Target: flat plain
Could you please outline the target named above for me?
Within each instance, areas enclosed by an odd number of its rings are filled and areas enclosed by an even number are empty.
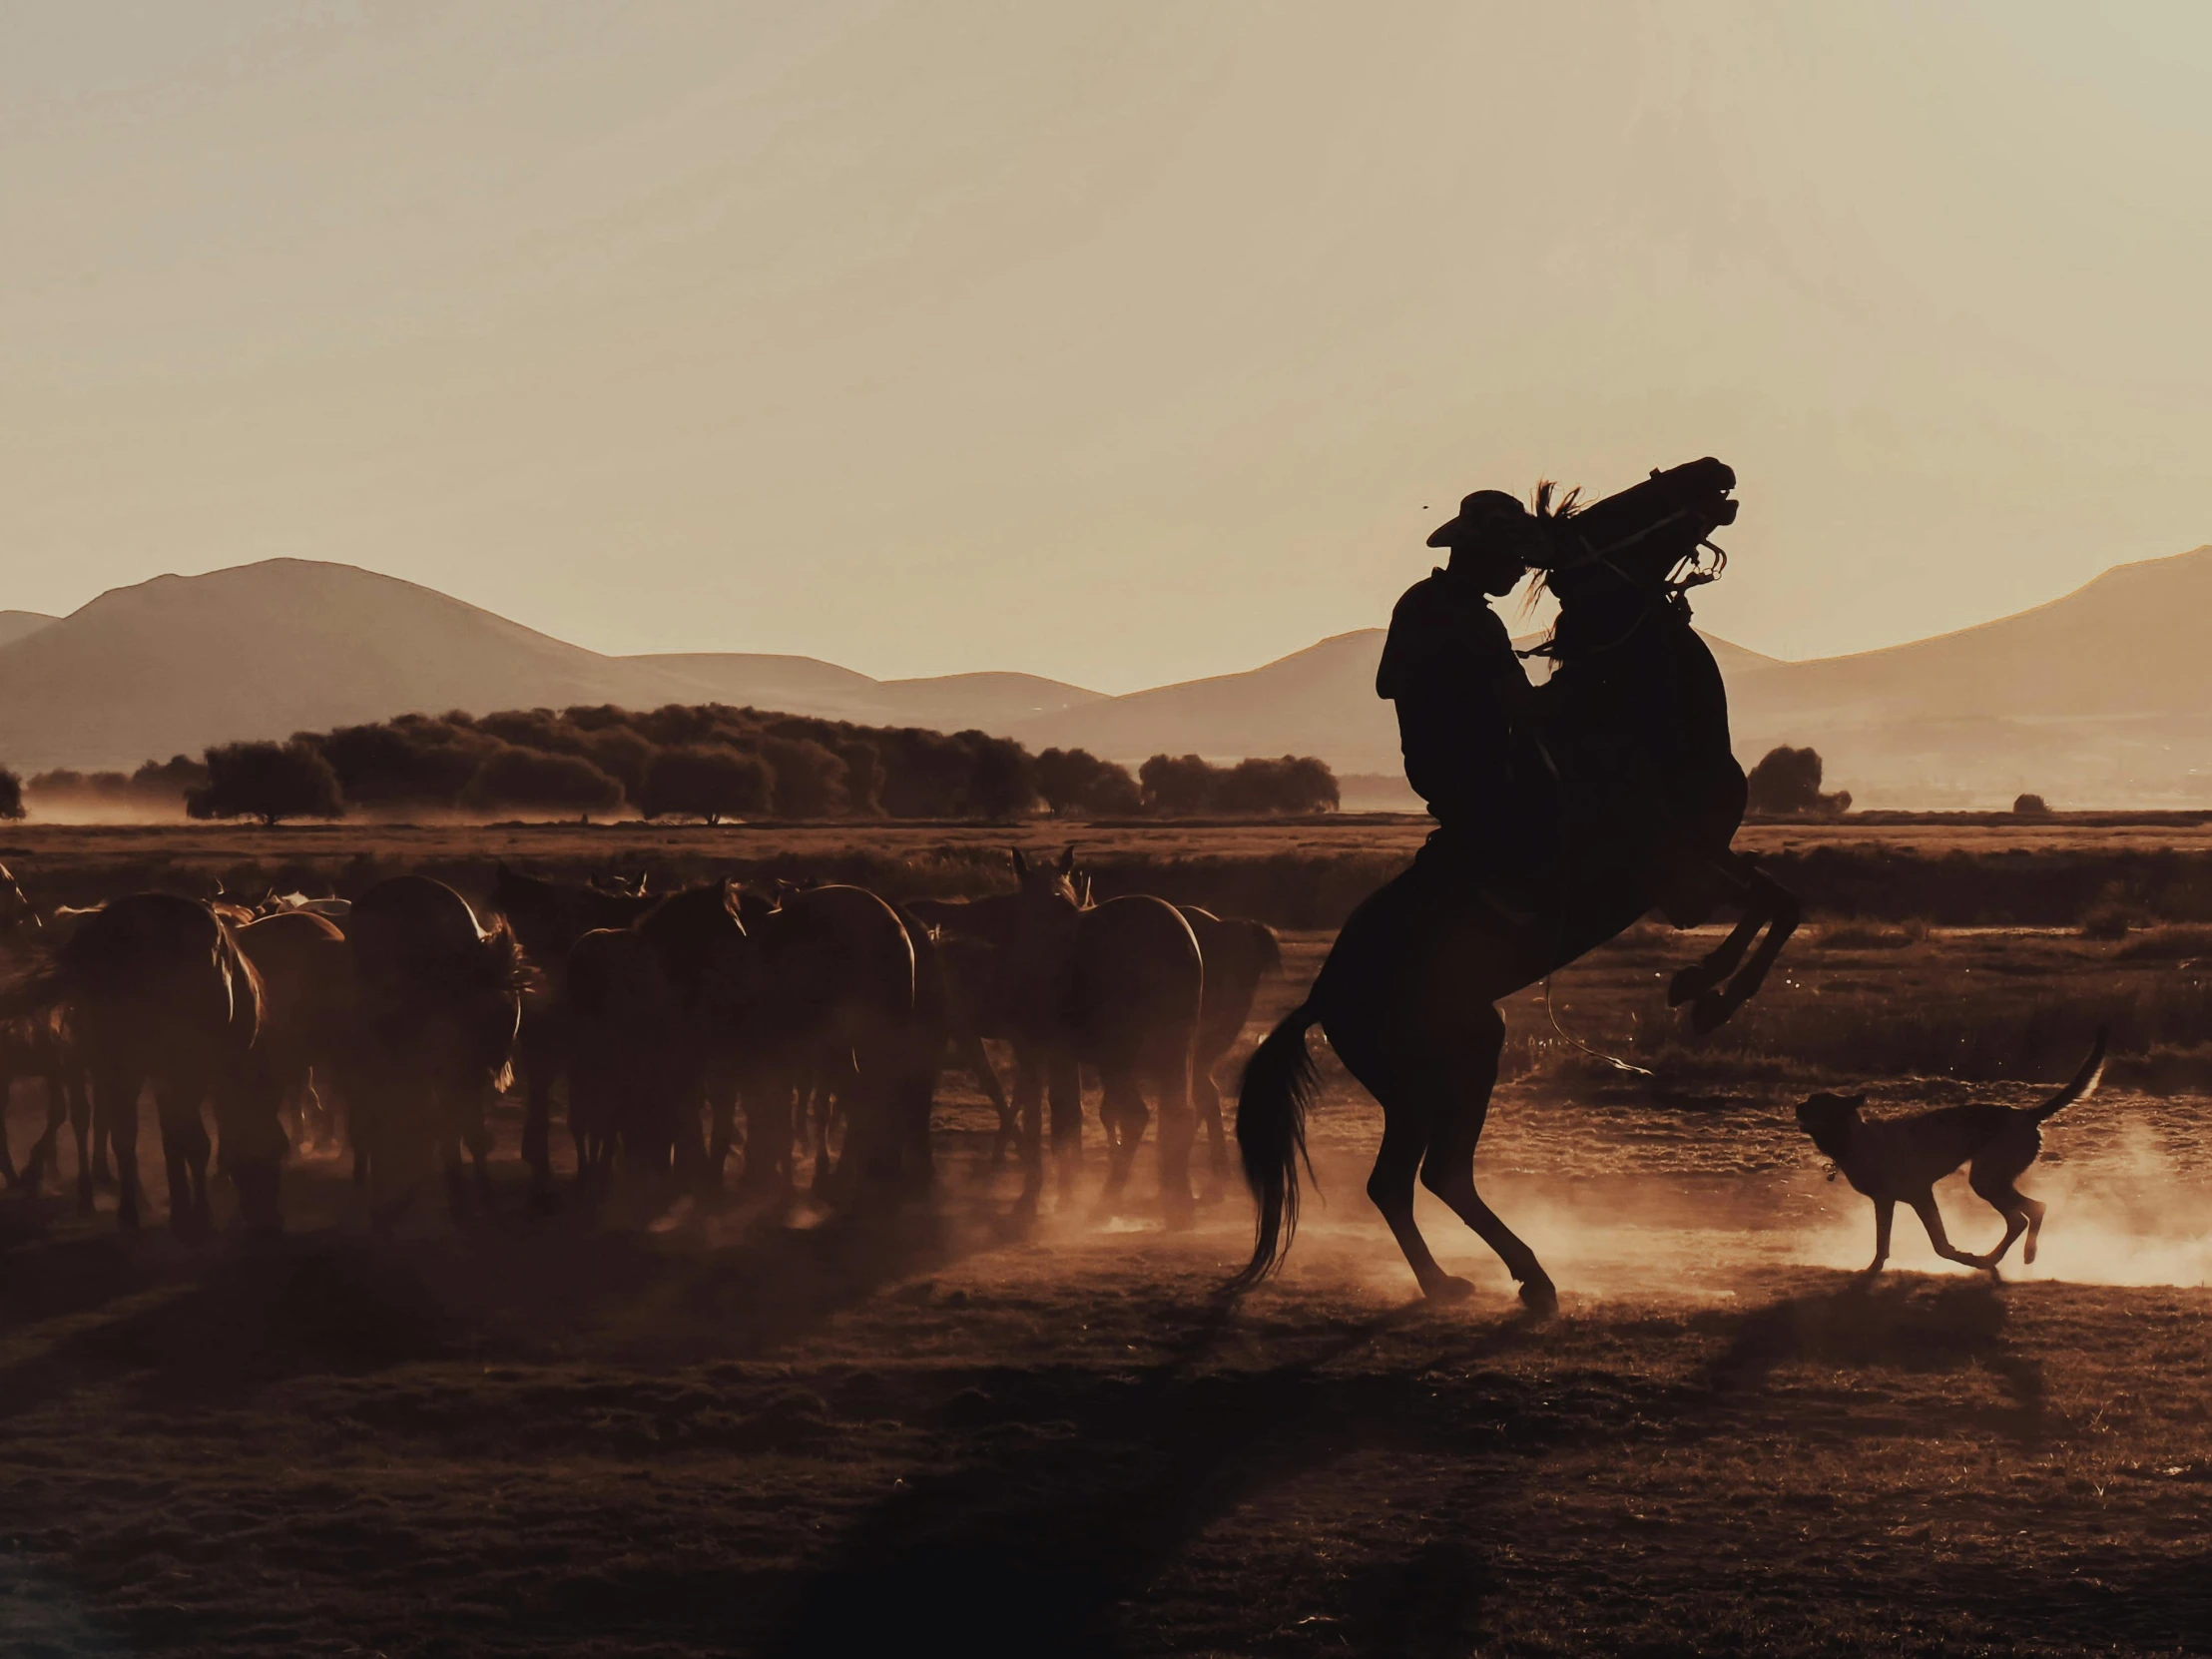
[[[938,1110],[939,1192],[930,1204],[865,1218],[688,1203],[669,1213],[527,1217],[505,1108],[493,1214],[370,1240],[335,1148],[292,1167],[284,1241],[177,1246],[159,1226],[133,1244],[54,1197],[0,1196],[0,1629],[12,1654],[829,1654],[923,1646],[982,1654],[2166,1653],[2211,1647],[2212,1234],[2199,1054],[2212,1031],[2191,927],[2169,922],[2090,939],[2071,929],[1937,926],[1815,915],[1740,1023],[1696,1040],[1664,1008],[1664,975],[1714,938],[1645,927],[1510,1004],[1507,1065],[1476,1166],[1486,1197],[1535,1247],[1564,1293],[1557,1320],[1525,1321],[1496,1262],[1425,1194],[1420,1223],[1475,1299],[1428,1309],[1362,1191],[1379,1113],[1327,1055],[1313,1141],[1319,1190],[1284,1276],[1236,1303],[1216,1293],[1249,1246],[1249,1210],[1232,1180],[1185,1234],[1158,1227],[1144,1155],[1126,1216],[1095,1213],[1101,1142],[1093,1113],[1084,1186],[1024,1225],[973,1087],[949,1072]],[[54,892],[132,871],[313,873],[418,862],[464,875],[502,855],[546,867],[873,858],[936,890],[994,879],[1006,830],[6,830],[8,862]],[[1810,1087],[1864,1084],[1882,1111],[1960,1099],[2032,1100],[2068,1073],[2097,1022],[2117,1027],[2113,1084],[2055,1120],[2027,1189],[2051,1201],[2041,1260],[1991,1279],[1936,1263],[1908,1219],[1891,1273],[1869,1284],[1870,1207],[1826,1174],[1789,1114]],[[1126,871],[1305,852],[1387,865],[1417,844],[1418,824],[1082,830],[1082,849]],[[1331,935],[1300,928],[1246,1041],[1300,995]],[[2184,856],[2208,845],[2190,825],[2044,830],[2074,846],[2139,833]],[[1860,828],[1864,836],[1991,835],[2030,859],[2055,842],[2001,826]],[[1996,1220],[1955,1181],[1940,1194],[1955,1237],[1980,1245]],[[20,1154],[44,1106],[19,1086],[6,1125]],[[1745,838],[1849,837],[1852,827],[1758,827]]]

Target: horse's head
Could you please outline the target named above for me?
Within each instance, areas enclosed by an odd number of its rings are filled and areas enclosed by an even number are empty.
[[[1531,559],[1563,606],[1592,593],[1623,586],[1645,595],[1672,595],[1716,577],[1726,560],[1707,540],[1717,528],[1734,523],[1739,505],[1730,496],[1736,476],[1726,464],[1710,457],[1652,473],[1646,480],[1589,505],[1576,505],[1572,493],[1554,505],[1547,486],[1539,489],[1535,518],[1543,525],[1542,545]],[[1714,557],[1709,567],[1702,556],[1710,549]]]
[[[1079,910],[1083,903],[1074,848],[1071,844],[1057,862],[1032,864],[1018,847],[1010,850],[1011,865],[1019,885],[1019,893],[1025,903],[1042,911],[1056,909]]]
[[[1019,885],[1016,953],[1034,973],[1052,973],[1071,947],[1084,904],[1072,845],[1057,862],[1031,864],[1017,847],[1010,856]]]

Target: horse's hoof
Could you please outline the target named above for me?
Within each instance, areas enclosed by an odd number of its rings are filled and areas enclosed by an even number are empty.
[[[1709,987],[1709,979],[1698,966],[1692,965],[1679,970],[1670,980],[1668,992],[1668,1002],[1670,1006],[1678,1006],[1705,993]]]
[[[1554,1317],[1558,1311],[1558,1297],[1554,1286],[1547,1277],[1537,1276],[1521,1283],[1518,1294],[1521,1302],[1530,1315],[1542,1319]]]
[[[1424,1288],[1424,1296],[1431,1302],[1446,1304],[1464,1302],[1474,1295],[1474,1287],[1468,1280],[1454,1276],[1443,1276],[1437,1282]]]
[[[1722,990],[1713,990],[1699,995],[1692,1006],[1690,1022],[1693,1031],[1700,1035],[1708,1034],[1727,1021],[1736,1009],[1736,1003]]]

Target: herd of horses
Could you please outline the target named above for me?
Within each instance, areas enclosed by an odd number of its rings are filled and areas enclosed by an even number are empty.
[[[1193,1212],[1191,1155],[1200,1126],[1212,1134],[1208,1196],[1218,1196],[1230,1163],[1215,1074],[1281,952],[1270,928],[1137,894],[1095,902],[1072,848],[1054,863],[1012,854],[1018,889],[995,897],[898,903],[852,884],[752,889],[725,878],[658,895],[639,881],[558,882],[499,866],[482,914],[455,888],[420,874],[384,879],[348,901],[274,897],[255,907],[151,891],[42,915],[0,867],[0,950],[16,969],[0,1000],[0,1103],[16,1077],[46,1080],[47,1125],[19,1170],[0,1132],[0,1177],[35,1194],[73,1130],[79,1210],[91,1213],[97,1184],[113,1179],[121,1227],[140,1226],[139,1115],[150,1089],[169,1183],[171,1227],[189,1237],[210,1231],[209,1166],[233,1185],[245,1228],[281,1228],[281,1170],[297,1142],[342,1130],[374,1225],[390,1229],[442,1174],[457,1210],[491,1203],[487,1100],[519,1076],[527,1094],[521,1148],[536,1205],[558,1204],[550,1130],[561,1091],[575,1154],[574,1197],[596,1207],[621,1179],[653,1202],[722,1189],[734,1157],[741,1198],[789,1198],[803,1176],[823,1202],[853,1205],[926,1191],[933,1178],[932,1113],[947,1060],[970,1069],[999,1116],[993,1159],[1019,1153],[1025,1207],[1036,1207],[1049,1160],[1067,1194],[1082,1156],[1082,1072],[1096,1073],[1109,1158],[1105,1203],[1118,1206],[1156,1101],[1163,1206],[1172,1222]],[[1009,1101],[983,1042],[1010,1042],[1016,1074]]]

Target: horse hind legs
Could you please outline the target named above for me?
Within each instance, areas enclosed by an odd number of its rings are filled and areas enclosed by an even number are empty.
[[[1414,1214],[1414,1184],[1425,1147],[1424,1137],[1405,1123],[1402,1113],[1394,1118],[1385,1104],[1385,1125],[1382,1145],[1366,1188],[1369,1196],[1388,1225],[1425,1298],[1438,1302],[1465,1300],[1474,1291],[1469,1281],[1445,1273],[1433,1256],[1417,1226]]]

